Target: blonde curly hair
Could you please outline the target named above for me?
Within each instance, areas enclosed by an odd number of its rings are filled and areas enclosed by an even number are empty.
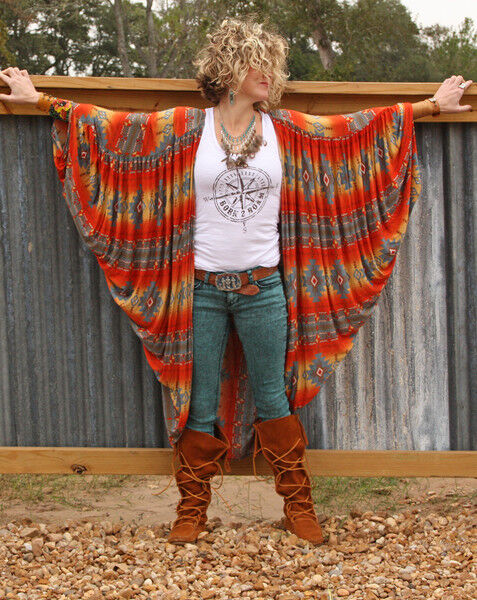
[[[264,23],[257,22],[256,17],[250,15],[244,18],[226,18],[210,33],[206,35],[209,41],[198,53],[192,64],[197,67],[196,80],[202,96],[216,105],[229,90],[238,91],[250,67],[257,69],[270,79],[268,100],[254,103],[254,108],[266,112],[279,105],[283,93],[290,73],[286,70],[289,47],[288,42],[268,22]]]

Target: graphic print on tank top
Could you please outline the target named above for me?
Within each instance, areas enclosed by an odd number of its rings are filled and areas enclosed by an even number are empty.
[[[214,181],[212,196],[203,197],[205,201],[214,201],[217,209],[225,219],[236,222],[242,222],[244,232],[246,232],[246,221],[257,215],[265,204],[272,188],[272,182],[268,173],[257,167],[249,166],[223,170]]]
[[[254,158],[248,157],[246,167],[227,168],[225,151],[220,144],[215,130],[213,106],[206,109],[206,118],[194,165],[195,216],[194,223],[194,263],[197,268],[212,271],[244,270],[256,266],[276,266],[280,260],[278,227],[282,170],[277,140],[273,124],[269,115],[262,112],[262,127],[264,143],[256,153]]]

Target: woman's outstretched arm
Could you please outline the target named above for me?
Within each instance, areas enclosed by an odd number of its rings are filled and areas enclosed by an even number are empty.
[[[452,113],[463,112],[472,110],[471,105],[460,106],[459,102],[465,92],[472,84],[472,80],[465,81],[461,75],[456,76],[454,75],[444,81],[434,95],[434,97],[437,101],[437,106],[431,101],[427,99],[418,102],[412,103],[413,115],[414,120],[424,116],[442,113]]]
[[[21,70],[17,67],[8,67],[0,72],[0,79],[10,87],[10,94],[0,94],[0,101],[29,105],[37,105],[40,99],[44,96],[55,100],[55,98],[41,92],[37,91],[26,69]],[[63,115],[59,110],[59,114],[54,116],[63,120],[68,121],[67,115],[63,110]],[[42,107],[38,106],[40,108],[45,109],[46,103],[45,101]],[[70,102],[60,99],[56,99],[65,102]],[[53,104],[50,101],[49,105]]]
[[[16,67],[9,67],[0,72],[0,79],[10,87],[11,91],[10,95],[4,94],[0,94],[0,100],[13,103],[31,105],[47,113],[55,119],[68,122],[70,117],[72,108],[77,104],[72,101],[54,97],[49,94],[37,91],[31,80],[27,70],[21,70]],[[59,138],[62,143],[65,143],[66,134],[59,124],[54,121],[55,127],[58,132]]]

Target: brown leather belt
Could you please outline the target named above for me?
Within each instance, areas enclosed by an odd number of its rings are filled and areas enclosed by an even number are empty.
[[[255,295],[261,290],[258,286],[250,283],[247,272],[229,272],[219,273],[209,272],[209,277],[208,282],[214,285],[219,289],[223,291],[232,291],[248,295]],[[270,275],[277,270],[277,266],[272,267],[259,267],[252,269],[252,277],[254,281]],[[204,282],[207,271],[199,269],[194,269],[194,276]]]

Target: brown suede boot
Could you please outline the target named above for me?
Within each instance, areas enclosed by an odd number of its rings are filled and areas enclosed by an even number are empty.
[[[162,494],[175,476],[181,497],[176,509],[178,516],[173,523],[167,539],[170,543],[180,544],[196,542],[199,533],[204,530],[207,519],[206,511],[211,501],[211,489],[210,480],[220,468],[222,479],[220,485],[213,490],[217,491],[223,483],[223,472],[218,460],[224,456],[230,447],[229,443],[221,427],[215,423],[219,435],[219,439],[207,433],[191,429],[186,427],[177,442],[173,447],[172,466],[173,474],[167,487],[154,495]],[[174,460],[178,456],[180,465],[174,473]],[[230,464],[227,458],[225,464],[226,471],[230,472]],[[227,502],[221,497],[231,511]]]
[[[253,458],[254,475],[257,479],[255,464],[256,455],[261,451],[265,458],[272,468],[275,478],[275,485],[277,493],[284,496],[284,526],[299,537],[315,544],[321,544],[323,540],[323,534],[314,509],[314,505],[311,496],[311,485],[308,471],[305,466],[305,449],[308,442],[304,428],[297,414],[293,414],[284,417],[263,421],[259,419],[252,425],[255,429],[255,446]]]

